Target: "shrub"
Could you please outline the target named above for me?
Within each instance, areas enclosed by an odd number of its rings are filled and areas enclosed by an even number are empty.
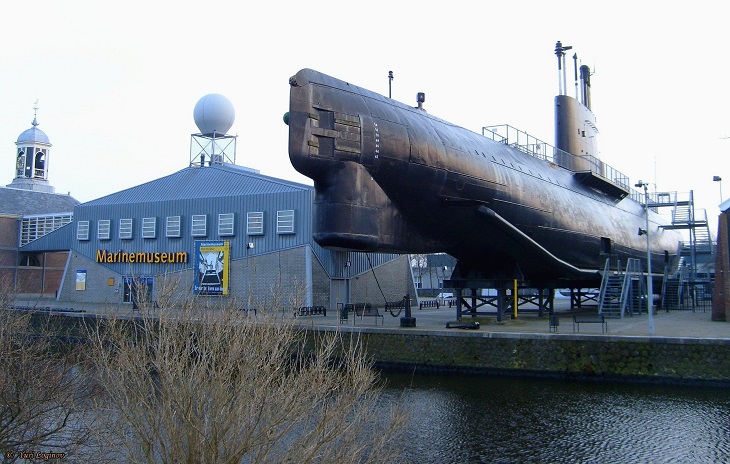
[[[199,310],[189,304],[181,309],[157,311],[155,319],[145,314],[134,321],[111,319],[88,330],[92,345],[90,353],[95,379],[106,393],[97,397],[97,410],[105,422],[103,429],[110,432],[105,438],[117,457],[132,462],[214,463],[219,462],[393,462],[396,458],[396,445],[404,419],[399,411],[378,405],[381,386],[357,339],[336,332],[309,337],[282,320],[252,319],[233,309]]]

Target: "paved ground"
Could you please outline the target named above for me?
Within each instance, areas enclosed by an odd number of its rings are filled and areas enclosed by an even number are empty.
[[[683,310],[666,312],[661,310],[653,316],[654,328],[653,338],[677,338],[730,339],[730,322],[711,322],[711,311],[693,311]],[[526,306],[525,311],[518,313],[516,320],[506,315],[501,322],[497,322],[495,317],[481,317],[479,332],[486,333],[539,334],[551,334],[548,316],[538,317],[534,307]],[[461,331],[461,329],[446,329],[446,323],[456,321],[456,312],[454,308],[441,307],[420,310],[414,307],[411,315],[416,318],[416,328],[400,328],[400,319],[404,313],[395,318],[385,311],[382,324],[377,317],[377,327],[407,331],[433,330],[454,331]],[[59,303],[52,299],[17,299],[14,305],[29,307],[64,309],[89,313],[112,313],[123,316],[138,314],[132,311],[130,305],[96,305],[73,303]],[[608,319],[608,335],[617,337],[624,336],[650,336],[648,314],[630,317],[619,319]],[[333,327],[351,326],[371,328],[376,328],[376,318],[366,317],[362,321],[358,318],[353,325],[353,317],[351,313],[346,323],[340,324],[339,317],[335,310],[326,315],[309,316],[296,318],[298,323],[312,326]],[[555,299],[555,310],[559,317],[558,334],[574,334],[571,312],[568,299]],[[580,324],[580,335],[602,335],[600,324]],[[587,306],[582,309],[580,313],[597,314],[596,308]]]

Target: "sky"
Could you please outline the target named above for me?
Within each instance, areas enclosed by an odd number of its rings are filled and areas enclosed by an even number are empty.
[[[233,104],[237,115],[229,134],[238,135],[236,163],[260,170],[263,174],[312,185],[312,181],[293,170],[287,152],[288,130],[282,119],[288,108],[289,78],[302,68],[311,68],[388,96],[388,71],[393,71],[392,99],[416,106],[416,93],[426,93],[425,108],[433,115],[479,133],[485,125],[508,124],[554,145],[554,96],[559,92],[555,41],[574,47],[568,54],[568,90],[574,97],[572,53],[592,69],[592,107],[598,125],[600,159],[636,182],[640,179],[652,184],[651,190],[693,193],[697,209],[706,211],[714,237],[720,201],[730,198],[730,35],[727,31],[730,3],[702,0],[690,2],[628,1],[601,2],[487,1],[412,2],[375,0],[364,2],[278,0],[274,2],[129,0],[124,2],[34,0],[3,5],[0,36],[0,186],[13,181],[17,136],[31,125],[37,100],[37,120],[53,145],[49,157],[49,181],[58,193],[69,193],[83,203],[179,171],[190,164],[190,134],[198,132],[192,116],[196,101],[210,93],[224,94]],[[718,175],[726,183],[712,181]]]

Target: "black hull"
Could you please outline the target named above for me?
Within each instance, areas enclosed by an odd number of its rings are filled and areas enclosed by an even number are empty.
[[[628,197],[621,199],[581,183],[573,172],[429,115],[424,112],[317,72],[304,69],[291,79],[289,126],[289,152],[293,167],[314,180],[316,193],[314,238],[321,246],[350,250],[407,253],[445,252],[489,278],[515,278],[570,287],[571,283],[599,283],[601,271],[609,254],[624,262],[629,258],[646,259],[646,240],[636,232],[647,225],[644,207]],[[680,238],[677,233],[662,229],[661,217],[650,212],[650,230],[653,270],[663,270],[666,257],[676,255]]]

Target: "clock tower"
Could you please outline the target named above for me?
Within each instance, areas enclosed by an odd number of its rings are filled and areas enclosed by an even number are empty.
[[[15,179],[6,187],[37,191],[47,193],[55,193],[55,189],[48,182],[49,152],[52,146],[47,135],[38,128],[37,115],[37,105],[34,109],[34,118],[32,122],[32,127],[21,133],[16,142]]]

